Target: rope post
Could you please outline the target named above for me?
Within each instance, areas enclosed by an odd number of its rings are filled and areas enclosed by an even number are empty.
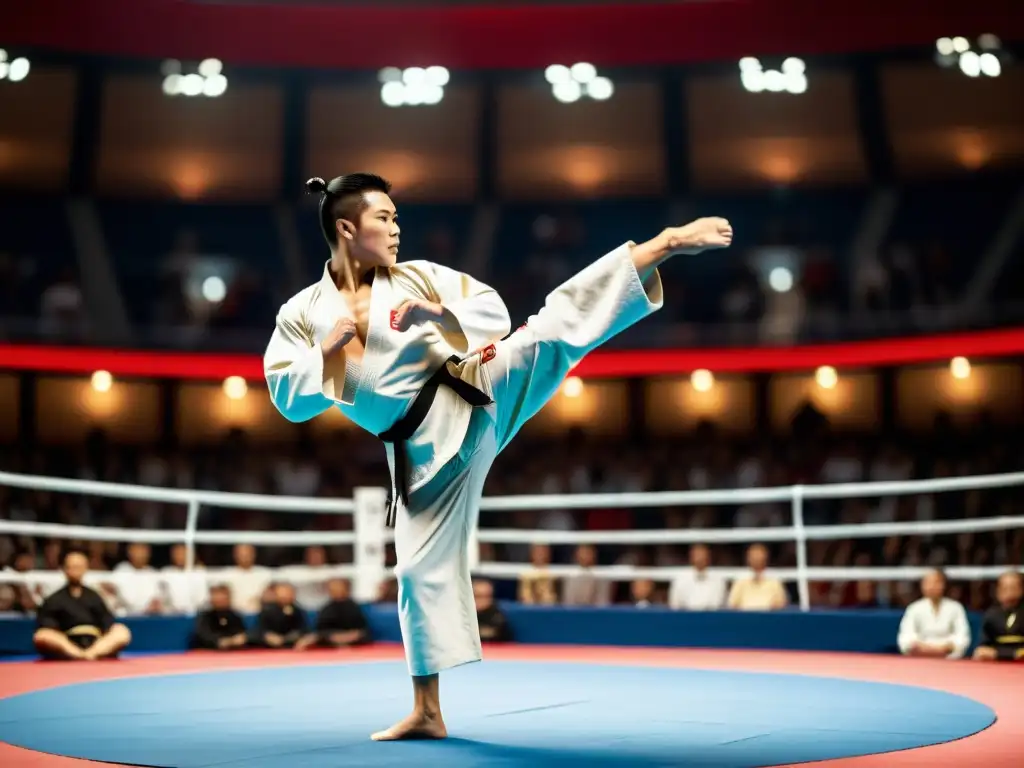
[[[797,485],[792,487],[792,508],[793,524],[796,540],[796,551],[797,581],[800,609],[805,612],[810,610],[810,601],[808,577],[807,552],[807,539],[803,513],[804,485]]]
[[[354,490],[354,503],[353,524],[355,537],[354,554],[355,576],[353,586],[353,597],[358,602],[372,602],[377,599],[378,589],[386,574],[385,551],[386,538],[387,490],[379,487],[361,487]]]
[[[189,502],[188,507],[187,518],[184,542],[186,547],[185,564],[184,572],[190,572],[194,569],[195,559],[195,542],[200,506],[198,499],[194,499]]]

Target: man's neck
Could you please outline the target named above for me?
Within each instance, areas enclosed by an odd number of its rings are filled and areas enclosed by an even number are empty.
[[[372,275],[374,271],[373,265],[367,265],[344,253],[339,251],[332,253],[330,269],[336,287],[340,290],[355,290],[366,280],[368,275]]]

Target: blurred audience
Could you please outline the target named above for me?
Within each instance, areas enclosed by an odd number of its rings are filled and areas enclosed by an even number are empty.
[[[689,555],[691,568],[672,582],[669,594],[669,607],[679,610],[704,611],[718,610],[725,606],[727,592],[725,579],[707,569],[711,563],[710,549],[704,544],[696,544],[690,547]]]
[[[475,605],[481,640],[485,642],[508,642],[514,638],[506,617],[495,601],[493,584],[486,580],[474,580],[473,584]]]
[[[595,574],[593,569],[597,562],[597,549],[593,546],[586,543],[577,547],[575,555],[579,572],[564,578],[562,588],[563,604],[569,606],[606,606],[611,602],[612,592],[611,583]]]
[[[729,594],[727,604],[730,609],[750,611],[759,611],[776,610],[786,607],[788,600],[786,591],[781,582],[765,574],[769,557],[767,548],[761,544],[755,544],[749,547],[747,554],[747,563],[752,572],[750,576],[735,580]]]
[[[295,589],[291,584],[277,583],[272,586],[272,594],[267,596],[267,600],[259,612],[257,619],[250,636],[252,646],[268,648],[293,648],[309,630],[305,612],[297,605]]]
[[[551,562],[551,549],[547,544],[535,543],[530,547],[530,567],[523,572],[519,579],[519,601],[525,604],[554,605],[558,602],[556,580],[549,570]]]
[[[296,645],[296,650],[303,650],[314,647],[340,648],[361,645],[371,642],[372,634],[365,615],[358,603],[351,598],[349,582],[343,579],[337,578],[327,581],[326,590],[329,600],[318,613],[315,630],[303,636]]]
[[[971,643],[971,631],[964,606],[958,601],[946,596],[947,580],[943,571],[935,569],[928,572],[921,581],[922,597],[908,606],[900,623],[897,642],[900,651],[903,655],[959,659],[963,657]]]
[[[84,554],[70,551],[64,558],[63,571],[66,581],[65,586],[46,598],[37,613],[37,629],[33,637],[34,644],[44,658],[56,660],[92,660],[114,658],[131,642],[131,634],[127,627],[115,621],[114,617],[99,593],[82,583],[88,569],[88,560]]]
[[[248,637],[242,616],[232,608],[232,598],[230,588],[224,585],[213,585],[209,591],[209,607],[199,612],[196,618],[193,640],[193,648],[210,650],[230,650],[245,647],[248,641]]]
[[[972,658],[982,661],[1024,661],[1024,575],[1016,571],[1010,571],[1000,576],[997,583],[996,596],[997,603],[984,616],[978,645]]]

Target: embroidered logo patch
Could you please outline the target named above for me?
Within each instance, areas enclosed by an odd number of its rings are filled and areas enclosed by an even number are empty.
[[[391,329],[395,330],[399,330],[397,314],[397,310],[390,310],[390,325]]]
[[[496,350],[495,345],[491,344],[481,350],[481,363],[486,364],[496,357]]]

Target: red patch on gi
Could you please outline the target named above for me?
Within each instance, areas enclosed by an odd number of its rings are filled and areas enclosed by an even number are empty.
[[[391,329],[395,330],[399,330],[397,315],[397,310],[390,310],[390,325]]]
[[[481,350],[481,363],[485,364],[495,358],[496,354],[496,349],[494,344],[491,344]]]

